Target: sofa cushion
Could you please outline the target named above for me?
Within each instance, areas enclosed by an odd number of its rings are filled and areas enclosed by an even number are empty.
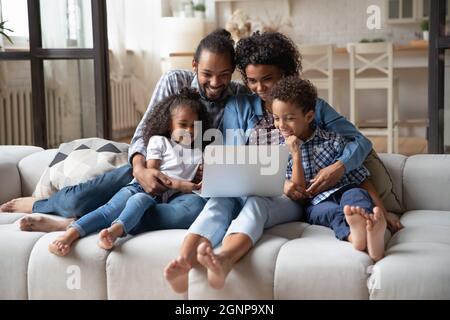
[[[448,191],[450,184],[450,155],[416,155],[408,158],[405,165],[403,177],[403,184],[404,200],[407,210],[433,210],[450,211],[450,198],[448,195]]]
[[[34,153],[22,159],[18,164],[19,171],[21,176],[22,188],[22,196],[31,196],[40,178],[54,157],[57,151],[56,149],[50,149]]]
[[[126,164],[128,160],[128,144],[116,142],[99,138],[88,138],[75,140],[67,143],[61,144],[55,156],[49,165],[45,170],[36,186],[33,196],[40,199],[49,198],[52,194],[65,187],[79,184]]]
[[[208,285],[206,269],[199,267],[191,271],[189,285],[189,299],[200,300],[218,299],[223,300],[227,299],[250,300],[263,300],[274,299],[274,275],[278,265],[277,261],[277,257],[281,248],[285,245],[288,240],[284,238],[270,235],[263,235],[254,248],[237,263],[227,277],[224,288],[220,290],[213,289]]]
[[[66,257],[59,257],[49,252],[48,245],[58,236],[62,234],[61,232],[54,232],[43,235],[35,245],[31,253],[28,266],[28,285],[29,299],[56,299],[61,300],[92,299],[107,299],[105,265],[109,251],[103,250],[97,245],[98,241],[98,235],[96,234],[83,238],[75,242],[71,251]]]
[[[274,299],[368,299],[367,280],[369,275],[367,270],[373,263],[369,256],[363,252],[355,250],[349,242],[336,240],[332,230],[321,226],[309,226],[298,239],[287,242],[279,252],[276,265],[274,287]]]
[[[22,196],[21,183],[21,178],[17,166],[17,160],[13,157],[5,155],[1,155],[0,158],[0,205],[10,200]]]
[[[117,245],[108,257],[106,266],[106,270],[108,283],[107,287],[109,299],[187,299],[187,294],[177,294],[173,292],[163,276],[164,267],[172,260],[178,256],[180,247],[187,230],[162,230],[142,234],[126,239]]]
[[[18,229],[16,224],[0,225],[0,285],[1,288],[0,293],[0,300],[9,299],[28,299],[28,290],[27,279],[28,263],[31,252],[35,244],[44,233],[30,232],[20,232]]]
[[[388,211],[400,214],[404,212],[404,209],[402,204],[400,195],[401,193],[401,182],[397,184],[397,188],[395,187],[394,180],[384,161],[392,163],[395,161],[397,162],[395,166],[397,168],[402,168],[400,163],[405,160],[406,157],[399,156],[397,157],[383,157],[383,162],[373,149],[363,164],[370,172],[369,181],[373,184],[385,207]],[[401,170],[392,170],[395,172],[401,172]]]

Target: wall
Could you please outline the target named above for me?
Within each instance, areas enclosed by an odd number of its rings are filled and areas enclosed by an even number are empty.
[[[363,38],[383,38],[396,44],[405,44],[412,40],[417,38],[416,33],[420,34],[419,23],[399,24],[394,25],[386,23],[385,6],[385,0],[283,0],[279,1],[263,0],[248,0],[233,2],[220,2],[216,4],[218,25],[223,27],[234,10],[240,9],[246,12],[252,20],[271,22],[278,21],[282,32],[290,36],[297,43],[333,43],[340,47],[344,47],[349,42],[357,42]],[[420,119],[428,119],[427,100],[427,85],[428,81],[427,68],[403,68],[394,70],[395,76],[399,78],[400,108],[399,120]],[[382,91],[361,91],[357,97],[357,101],[362,107],[360,114],[361,119],[369,119],[382,117],[385,113],[383,108],[386,104],[385,95]],[[338,70],[335,75],[340,78],[340,104],[343,115],[349,116],[349,97],[348,70]],[[381,30],[369,30],[366,25],[368,15],[366,11],[369,5],[378,5],[381,9]],[[425,128],[421,128],[412,134],[425,137]],[[402,130],[400,135],[409,135],[410,131]],[[326,97],[326,92],[322,92],[323,96]]]

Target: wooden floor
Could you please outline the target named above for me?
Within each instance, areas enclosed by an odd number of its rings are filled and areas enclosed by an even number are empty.
[[[413,137],[399,137],[399,153],[408,156],[416,154],[427,154],[427,140],[423,138]],[[373,144],[375,150],[379,153],[385,153],[387,150],[387,144],[386,137],[369,137]],[[130,143],[131,137],[127,138],[119,139],[119,142]]]

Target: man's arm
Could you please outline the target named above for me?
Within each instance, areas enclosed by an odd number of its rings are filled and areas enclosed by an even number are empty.
[[[146,148],[143,137],[143,130],[149,119],[150,114],[155,105],[164,99],[178,92],[182,87],[191,85],[192,75],[189,71],[174,70],[163,75],[160,79],[157,84],[147,109],[143,117],[137,127],[131,142],[128,154],[128,160],[134,167],[134,163],[133,159],[136,154],[140,154],[144,156],[144,162],[145,164]]]

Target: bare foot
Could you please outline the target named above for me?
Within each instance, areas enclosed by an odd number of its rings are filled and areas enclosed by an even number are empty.
[[[101,231],[99,235],[99,241],[98,245],[102,248],[106,250],[111,250],[114,246],[114,244],[118,237],[122,236],[124,232],[123,226],[119,223],[115,223],[109,228],[101,230]]]
[[[211,246],[208,242],[204,242],[199,245],[197,252],[197,259],[200,264],[207,268],[208,278],[208,282],[210,286],[216,289],[220,289],[224,287],[226,277],[231,270],[231,263],[225,258],[218,255],[214,254],[213,250]]]
[[[378,207],[374,207],[373,214],[368,217],[370,218],[366,220],[367,240],[367,247],[369,256],[376,262],[384,257],[384,239],[387,223],[382,210]]]
[[[49,245],[49,251],[54,254],[59,256],[63,256],[67,255],[70,251],[72,243],[80,237],[78,231],[74,228],[69,228],[64,234],[56,239],[51,243]]]
[[[61,220],[53,219],[48,217],[31,215],[22,218],[19,223],[20,223],[20,229],[23,231],[46,232],[65,231],[70,224],[75,220],[73,219],[67,219]]]
[[[33,197],[25,197],[23,198],[19,198],[11,200],[0,206],[0,212],[17,213],[32,213],[32,208],[34,203],[37,199]]]
[[[363,215],[365,211],[358,207],[351,206],[345,205],[344,210],[345,218],[350,228],[350,235],[348,239],[353,245],[356,250],[362,251],[366,249],[366,220]]]
[[[191,266],[185,258],[181,256],[174,260],[167,265],[164,270],[164,276],[171,286],[173,290],[177,293],[185,293],[188,289],[188,275],[190,268],[191,270]]]

